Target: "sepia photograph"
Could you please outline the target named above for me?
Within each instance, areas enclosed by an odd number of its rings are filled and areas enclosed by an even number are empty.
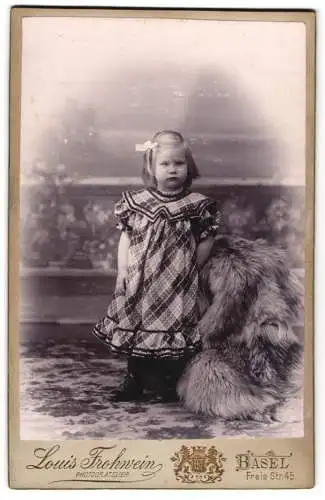
[[[19,422],[20,440],[190,440],[220,438],[298,438],[304,436],[304,342],[306,183],[306,25],[302,22],[244,21],[142,17],[139,11],[137,17],[63,16],[23,17],[21,27],[19,274]]]

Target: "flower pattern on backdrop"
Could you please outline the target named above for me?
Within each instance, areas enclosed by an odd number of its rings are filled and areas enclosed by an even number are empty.
[[[22,265],[26,267],[53,267],[115,270],[117,263],[116,257],[119,234],[113,214],[114,199],[109,200],[110,208],[105,207],[101,199],[93,193],[90,200],[85,194],[75,195],[78,191],[77,178],[68,175],[66,167],[62,164],[52,167],[42,162],[36,162],[28,179],[33,182],[24,190],[21,217],[21,245]],[[229,189],[229,194],[223,202],[222,207],[226,230],[232,234],[252,239],[262,238],[273,244],[279,245],[287,250],[292,267],[302,267],[304,255],[304,216],[303,205],[287,196],[275,194],[270,191],[266,202],[263,207],[255,194],[259,186],[241,195],[234,195],[233,189]],[[215,198],[219,199],[216,191]]]

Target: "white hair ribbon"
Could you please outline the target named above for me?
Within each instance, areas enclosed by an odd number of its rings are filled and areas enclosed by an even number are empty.
[[[147,150],[154,149],[157,145],[157,143],[149,140],[142,144],[136,144],[135,146],[135,150],[139,152],[146,152]]]

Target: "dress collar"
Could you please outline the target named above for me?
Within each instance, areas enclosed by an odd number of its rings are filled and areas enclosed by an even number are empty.
[[[164,192],[160,191],[157,189],[150,188],[149,191],[154,197],[161,201],[173,201],[178,200],[189,194],[189,193],[188,189],[184,188],[181,189],[173,192]]]

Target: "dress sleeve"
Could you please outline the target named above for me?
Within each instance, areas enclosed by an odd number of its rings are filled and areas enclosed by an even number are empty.
[[[114,215],[117,221],[117,225],[116,226],[120,231],[124,231],[131,232],[133,228],[133,223],[134,215],[130,209],[123,195],[122,198],[115,204],[114,209]]]
[[[199,226],[199,241],[203,241],[205,239],[209,237],[213,237],[223,232],[224,227],[222,213],[217,207],[215,203],[210,203],[207,207],[203,212],[200,219]]]

